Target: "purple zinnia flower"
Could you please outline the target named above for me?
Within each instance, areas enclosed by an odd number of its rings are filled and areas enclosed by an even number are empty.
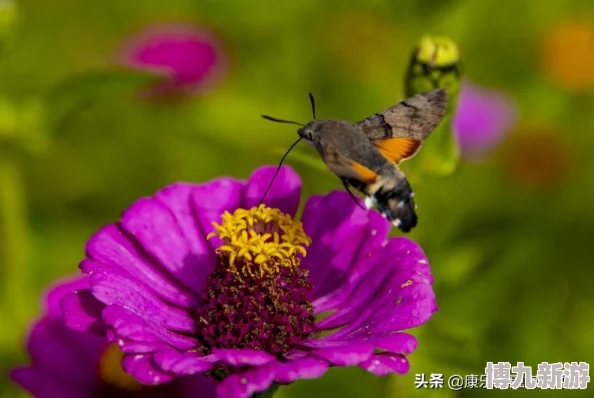
[[[211,379],[201,375],[185,377],[159,386],[143,386],[122,370],[121,365],[122,353],[116,345],[108,342],[105,338],[72,330],[64,324],[59,304],[64,295],[75,290],[89,288],[88,276],[79,276],[56,283],[49,291],[45,300],[45,312],[41,318],[34,323],[27,342],[27,347],[32,359],[32,365],[15,368],[10,373],[11,378],[22,387],[38,398],[174,398],[215,397],[214,383]]]
[[[406,356],[416,348],[416,339],[402,330],[416,327],[427,321],[436,309],[432,275],[426,258],[419,246],[407,238],[387,238],[391,224],[375,212],[361,210],[346,192],[333,192],[326,196],[313,196],[306,202],[301,223],[293,220],[300,200],[301,183],[295,172],[286,167],[282,168],[263,206],[258,203],[274,172],[274,167],[264,167],[255,171],[247,182],[224,177],[205,184],[176,183],[158,192],[155,196],[140,199],[124,212],[119,222],[103,228],[89,240],[80,270],[90,275],[90,288],[71,293],[62,300],[62,308],[68,324],[75,329],[105,334],[124,351],[123,368],[144,384],[160,384],[182,376],[203,373],[221,381],[216,390],[222,397],[247,397],[267,389],[274,383],[287,384],[302,378],[317,378],[331,366],[358,366],[377,375],[407,372],[409,366]]]
[[[485,156],[500,143],[503,138],[512,128],[516,121],[516,108],[512,99],[502,92],[489,89],[464,81],[462,85],[460,96],[453,122],[453,129],[460,147],[462,156],[470,160],[476,160]]]
[[[162,96],[172,94],[190,94],[199,91],[203,92],[214,85],[228,70],[228,62],[221,43],[214,33],[187,23],[172,23],[151,25],[126,40],[119,50],[119,60],[126,66],[143,70],[152,71],[162,74],[166,77],[166,81],[151,89],[149,94]]]

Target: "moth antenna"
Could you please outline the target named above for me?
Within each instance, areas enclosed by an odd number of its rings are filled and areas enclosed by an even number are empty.
[[[342,182],[344,187],[351,197],[356,204],[362,209],[366,211],[369,210],[364,207],[361,204],[357,199],[355,195],[353,194],[345,180],[341,179]]]
[[[262,204],[275,179],[278,174],[283,163],[285,159],[293,148],[300,142],[302,138],[300,136],[289,148],[286,152],[282,157],[269,184],[266,189],[261,199],[259,204]]]
[[[266,115],[261,115],[261,117],[267,120],[280,123],[294,124],[296,125],[305,126],[304,124],[293,121],[286,120],[274,118],[270,116]]]
[[[315,102],[313,94],[310,91],[309,96],[310,100],[312,109],[312,113],[314,121],[316,119],[316,115]]]

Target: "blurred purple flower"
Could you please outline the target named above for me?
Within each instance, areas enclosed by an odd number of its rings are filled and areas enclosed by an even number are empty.
[[[9,376],[22,387],[38,398],[125,398],[129,397],[146,398],[193,398],[197,396],[214,397],[214,381],[204,376],[193,376],[177,379],[173,382],[157,386],[142,386],[121,369],[122,354],[117,345],[111,344],[104,338],[91,334],[74,331],[64,325],[59,303],[64,295],[74,290],[89,288],[88,277],[83,275],[56,283],[49,291],[45,300],[45,312],[41,318],[34,323],[27,342],[27,347],[32,359],[32,365],[12,369]]]
[[[388,238],[390,224],[376,212],[363,211],[345,191],[310,197],[305,206],[302,223],[293,221],[300,199],[301,181],[291,168],[282,168],[263,206],[256,207],[274,172],[274,167],[264,167],[255,171],[247,182],[222,178],[203,184],[176,183],[161,190],[153,197],[140,199],[124,212],[119,222],[104,227],[91,238],[86,247],[86,258],[80,263],[81,271],[90,274],[90,288],[68,294],[61,302],[66,322],[75,329],[105,334],[123,350],[123,368],[144,384],[160,384],[185,375],[206,373],[220,382],[216,390],[220,397],[247,397],[267,389],[274,383],[287,384],[299,379],[318,378],[331,366],[358,366],[375,374],[407,373],[409,366],[406,356],[416,348],[416,339],[402,330],[418,326],[429,320],[436,308],[430,268],[421,247],[407,238]]]
[[[228,68],[228,61],[222,45],[217,37],[211,32],[187,23],[161,24],[151,25],[125,40],[118,53],[119,61],[126,66],[147,71],[153,71],[164,76],[166,80],[150,90],[149,95],[165,96],[173,94],[191,94],[204,91],[216,84],[226,73]]]
[[[500,143],[503,138],[513,127],[516,121],[517,111],[514,102],[505,93],[485,88],[464,80],[462,87],[459,100],[453,122],[453,129],[460,147],[462,156],[469,160],[475,160],[484,157]]]

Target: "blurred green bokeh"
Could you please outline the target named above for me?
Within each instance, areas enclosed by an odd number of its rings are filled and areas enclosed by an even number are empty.
[[[487,361],[523,362],[534,367],[540,362],[592,361],[594,357],[594,215],[594,118],[594,71],[588,82],[562,80],[565,64],[554,61],[555,49],[545,48],[556,26],[566,21],[594,25],[594,3],[583,1],[409,0],[283,1],[104,0],[96,3],[79,0],[30,1],[19,3],[15,12],[11,1],[0,0],[0,317],[5,325],[0,332],[0,372],[27,360],[22,343],[30,321],[39,311],[39,293],[53,279],[76,272],[87,237],[102,225],[114,221],[128,204],[176,180],[203,181],[225,174],[245,179],[257,165],[274,164],[296,136],[294,128],[267,122],[258,117],[263,113],[306,122],[311,117],[307,92],[316,94],[318,117],[359,120],[404,98],[403,80],[411,50],[425,33],[447,35],[459,44],[467,76],[475,83],[506,91],[519,105],[520,117],[517,129],[488,159],[479,163],[462,162],[451,176],[415,175],[414,182],[420,221],[410,236],[422,245],[431,261],[439,310],[429,323],[414,331],[420,344],[412,355],[409,375],[377,378],[358,369],[334,369],[320,379],[296,383],[279,391],[281,397],[454,397],[504,396],[505,391],[414,390],[415,373],[482,374]],[[109,61],[122,38],[147,22],[191,20],[218,33],[230,58],[229,75],[208,93],[185,100],[153,101],[140,100],[134,91],[153,77],[112,69]],[[338,179],[325,169],[311,148],[302,145],[287,160],[303,178],[304,196],[342,188]],[[593,60],[579,53],[594,50],[567,43],[580,66]],[[16,388],[1,376],[0,396],[17,396]],[[562,396],[560,391],[538,391],[538,396]],[[592,396],[587,390],[571,393],[578,398]]]

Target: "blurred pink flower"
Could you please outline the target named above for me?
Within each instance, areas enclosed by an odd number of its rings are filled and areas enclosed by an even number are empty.
[[[165,96],[180,94],[194,94],[202,92],[216,84],[226,74],[228,67],[228,60],[220,40],[211,32],[203,28],[187,23],[172,23],[168,24],[156,24],[148,26],[125,40],[118,50],[118,60],[125,66],[161,74],[167,79],[149,90],[148,95]]]
[[[517,116],[516,106],[511,98],[503,92],[486,88],[464,81],[462,85],[460,96],[456,112],[454,116],[452,127],[456,136],[463,157],[468,160],[475,160],[485,157],[498,145],[506,134],[512,129],[516,122]]]

